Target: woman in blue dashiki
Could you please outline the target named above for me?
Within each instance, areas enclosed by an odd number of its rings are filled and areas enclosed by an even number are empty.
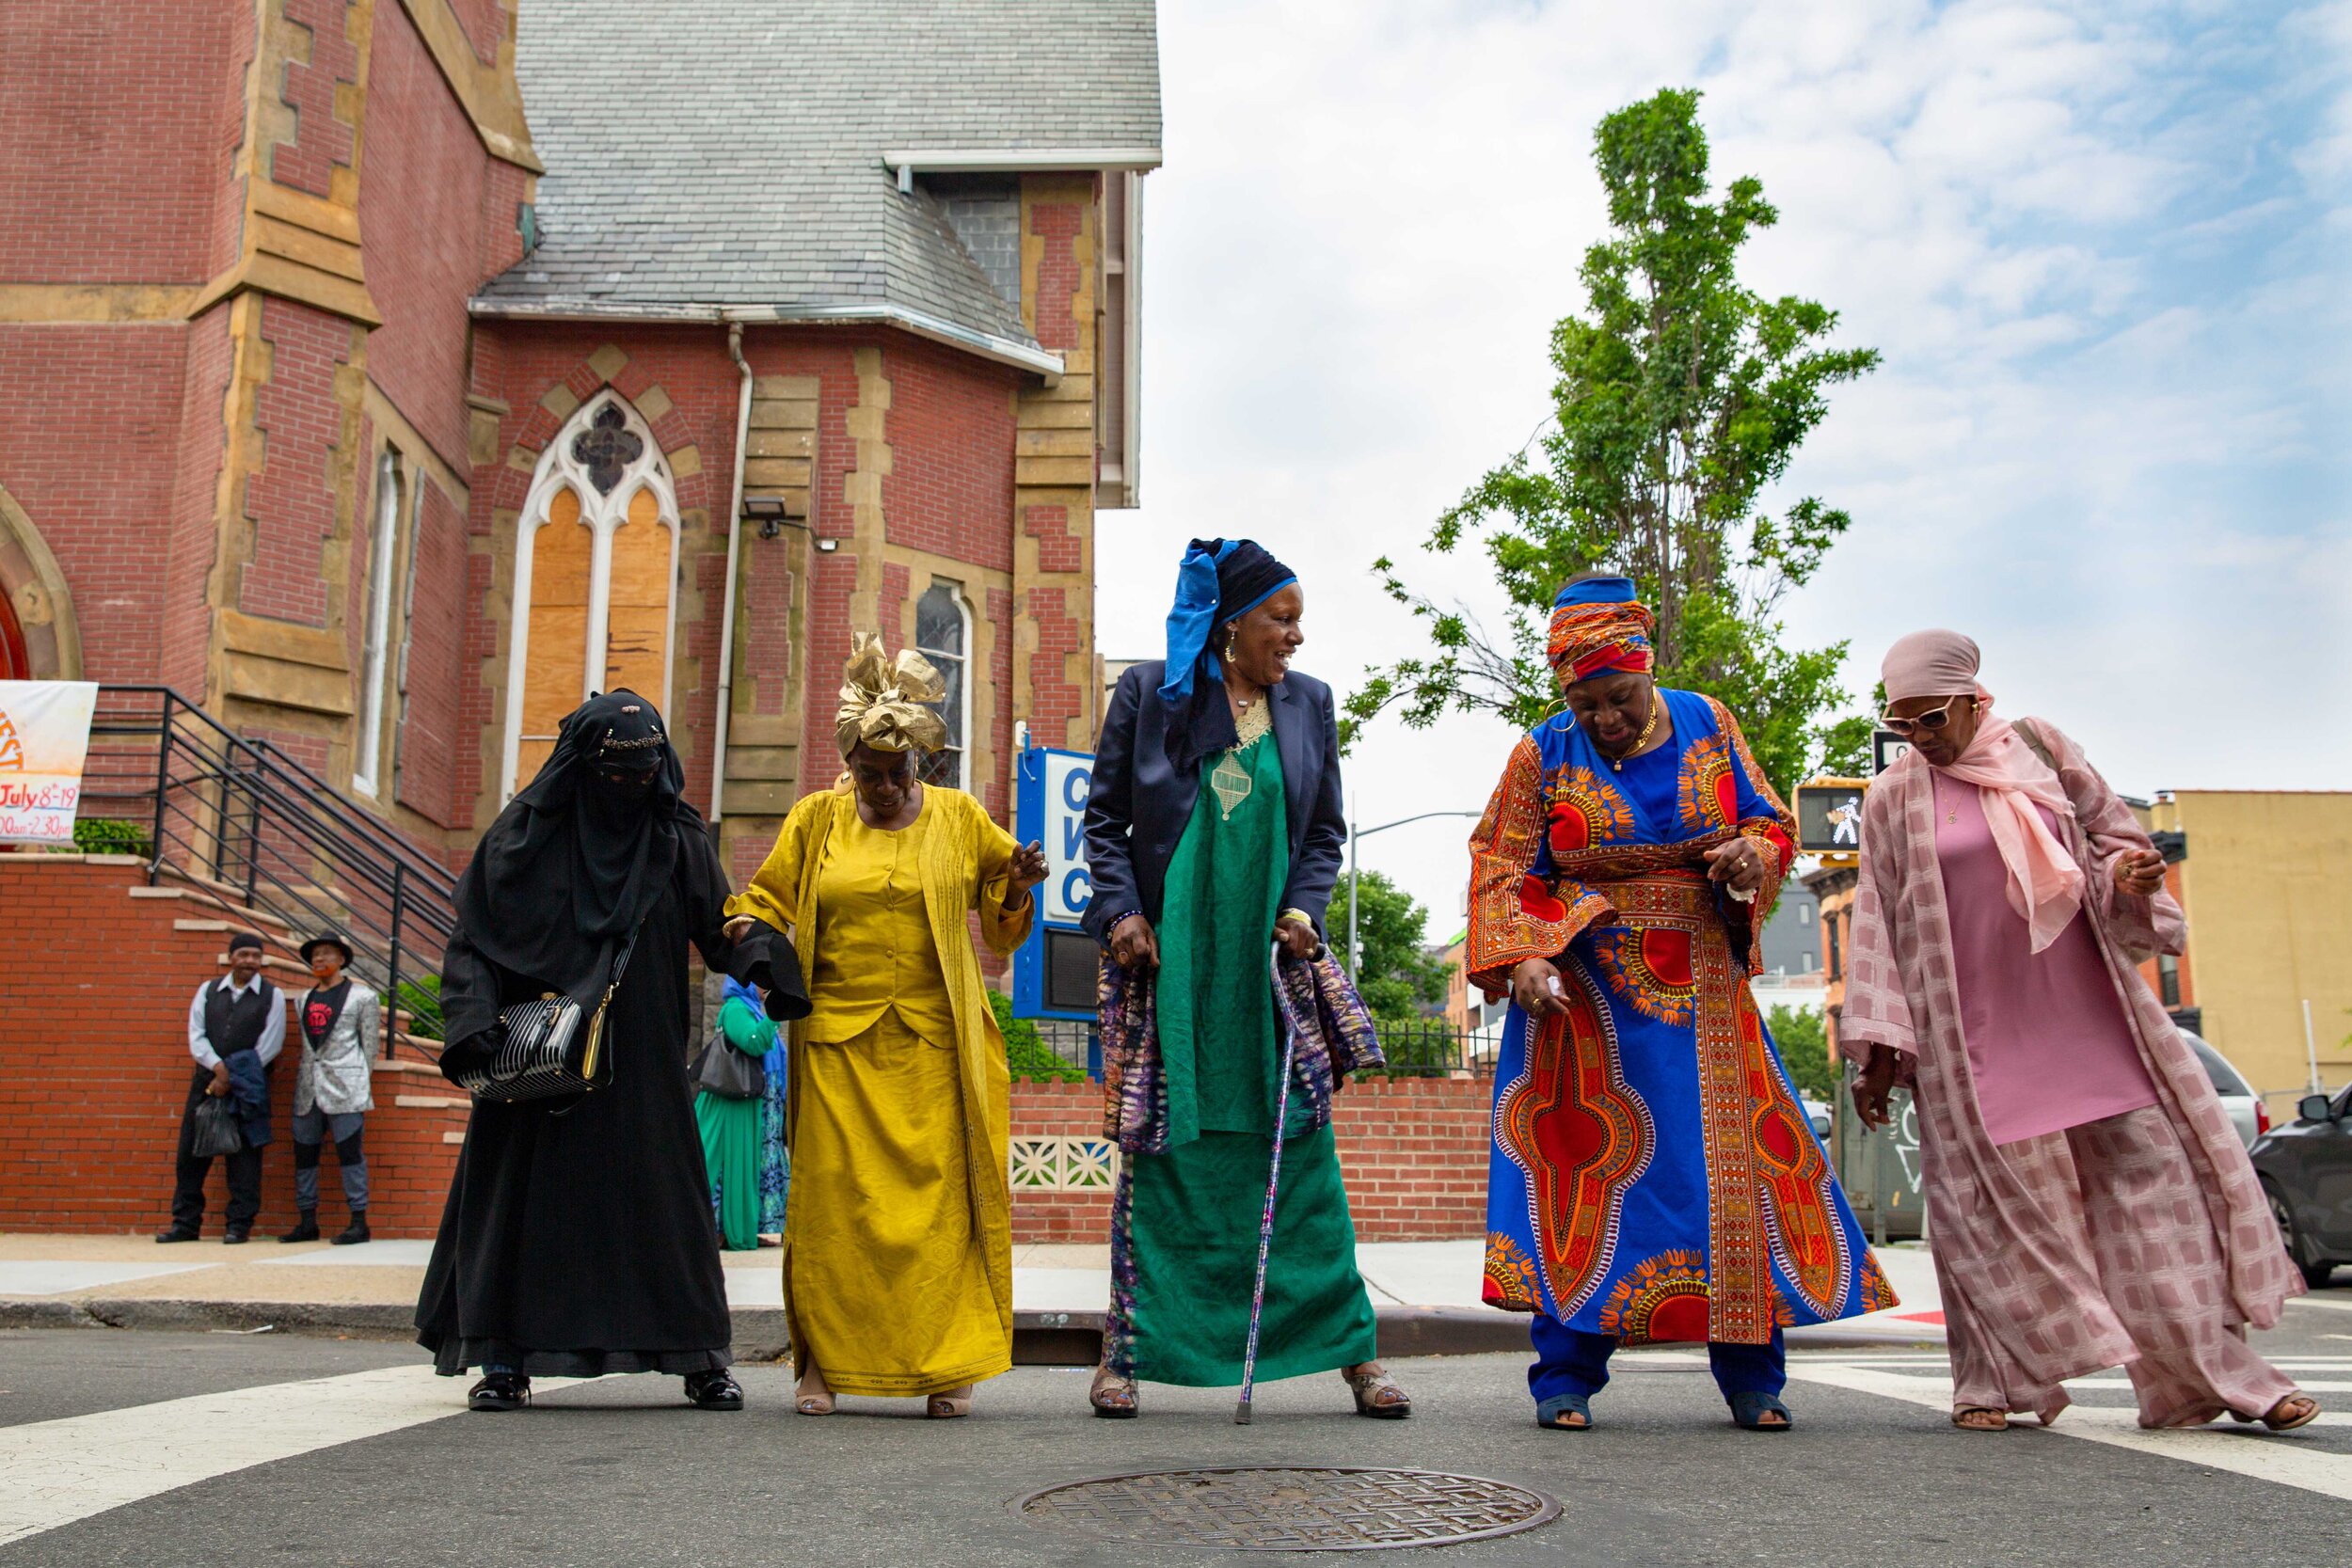
[[[1796,1098],[1749,990],[1759,932],[1793,855],[1789,816],[1758,770],[1730,713],[1713,699],[1655,685],[1647,611],[1625,578],[1585,576],[1561,592],[1547,648],[1566,708],[1519,740],[1473,839],[1468,973],[1488,994],[1513,997],[1496,1079],[1484,1295],[1491,1304],[1534,1314],[1531,1387],[1546,1428],[1582,1431],[1618,1344],[1706,1342],[1718,1384],[1742,1428],[1786,1431],[1784,1327],[1845,1319],[1894,1304]]]

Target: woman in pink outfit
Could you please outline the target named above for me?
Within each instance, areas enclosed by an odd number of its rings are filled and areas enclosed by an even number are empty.
[[[2195,1426],[2227,1414],[2283,1432],[2314,1419],[2319,1406],[2246,1344],[2245,1326],[2273,1327],[2285,1299],[2302,1291],[2242,1147],[2203,1071],[2135,967],[2147,953],[2182,951],[2185,927],[2149,837],[2074,742],[2044,721],[1994,718],[1973,640],[1939,629],[1899,640],[1883,663],[1889,723],[1914,747],[1867,795],[1840,1049],[1864,1069],[1853,1094],[1866,1125],[1883,1124],[1892,1085],[1912,1085],[1920,1115],[1925,1195],[1952,1362],[1956,1426],[2000,1431],[2013,1411],[2053,1421],[2068,1402],[2062,1380],[2125,1365],[2145,1427]]]

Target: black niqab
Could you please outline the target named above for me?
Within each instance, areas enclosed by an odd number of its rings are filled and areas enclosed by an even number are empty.
[[[641,924],[672,878],[682,833],[703,832],[701,817],[683,799],[683,770],[656,707],[636,693],[622,689],[593,697],[563,721],[552,753],[531,783],[506,807],[485,835],[456,887],[456,911],[467,937],[482,954],[505,969],[568,994],[583,994],[603,985],[613,955]],[[613,784],[606,773],[644,774],[644,781]]]
[[[1209,643],[1199,656],[1191,689],[1169,714],[1165,747],[1171,765],[1181,773],[1191,773],[1206,759],[1238,743],[1238,734],[1222,681],[1220,660],[1226,625],[1297,578],[1295,573],[1253,540],[1241,540],[1216,563],[1217,601]],[[1214,550],[1224,542],[1194,540],[1191,548]]]

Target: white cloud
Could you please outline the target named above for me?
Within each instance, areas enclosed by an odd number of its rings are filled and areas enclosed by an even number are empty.
[[[1851,509],[1856,530],[1786,614],[1801,639],[1852,639],[1858,690],[1891,638],[1919,624],[1961,625],[1981,638],[2005,706],[2044,711],[2082,737],[2119,785],[2352,786],[2352,307],[2344,285],[2352,164],[2352,2],[2266,19],[2217,1],[2160,10],[1977,3],[1426,4],[1399,0],[1163,0],[1168,166],[1149,181],[1145,324],[1145,511],[1101,517],[1100,622],[1105,654],[1155,654],[1176,553],[1192,534],[1253,534],[1302,569],[1311,598],[1305,667],[1343,689],[1414,636],[1366,571],[1376,554],[1411,558],[1433,596],[1500,608],[1480,553],[1423,564],[1414,550],[1435,515],[1547,413],[1549,326],[1582,302],[1575,268],[1605,223],[1589,145],[1598,117],[1668,84],[1703,87],[1717,180],[1756,173],[1783,218],[1750,247],[1745,275],[1759,290],[1816,296],[1843,312],[1845,341],[1880,347],[1886,368],[1840,391],[1788,486]],[[1348,780],[1365,823],[1484,800],[1510,737],[1498,724],[1459,718],[1423,734],[1384,722],[1358,751]],[[1455,923],[1465,824],[1431,823],[1368,841],[1363,853]]]

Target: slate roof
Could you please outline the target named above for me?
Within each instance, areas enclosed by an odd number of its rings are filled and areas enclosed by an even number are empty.
[[[535,148],[547,166],[536,191],[537,249],[479,291],[485,311],[700,312],[692,308],[837,308],[889,303],[1034,349],[1035,340],[959,242],[930,195],[902,195],[881,157],[886,149],[1158,148],[1161,130],[1154,0],[533,0],[518,8],[516,71]]]

